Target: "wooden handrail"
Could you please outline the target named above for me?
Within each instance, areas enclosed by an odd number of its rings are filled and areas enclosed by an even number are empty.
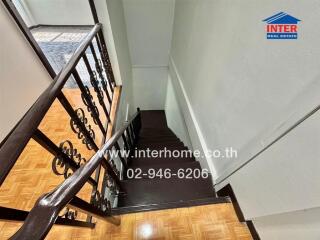
[[[56,99],[64,85],[72,73],[73,70],[76,66],[93,39],[100,30],[101,28],[101,24],[96,24],[85,38],[81,44],[80,44],[72,58],[55,78],[53,82],[49,86],[41,95],[9,135],[2,144],[0,151],[0,186],[1,186],[9,172],[15,164],[18,158],[30,139],[53,102]]]
[[[119,225],[120,223],[120,219],[111,216],[107,214],[101,214],[84,209],[80,207],[81,203],[76,204],[79,199],[76,199],[74,204],[74,197],[88,180],[92,174],[99,165],[107,152],[112,149],[125,131],[140,114],[139,109],[130,119],[130,120],[123,125],[102,147],[87,163],[75,171],[73,175],[68,178],[60,185],[52,191],[40,197],[29,214],[21,228],[10,239],[33,239],[35,240],[44,238],[52,227],[58,217],[59,213],[65,206],[69,204],[81,211],[88,212],[99,218],[113,223]]]
[[[140,112],[139,108],[138,110],[135,114],[131,116],[129,120],[117,131],[116,132],[107,142],[107,143],[102,146],[101,151],[101,152],[105,152],[111,149],[110,146],[113,147],[114,145],[117,141],[122,135],[127,128],[133,121],[135,118],[139,116]]]

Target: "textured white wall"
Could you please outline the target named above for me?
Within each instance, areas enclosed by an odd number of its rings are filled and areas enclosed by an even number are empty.
[[[134,104],[135,108],[139,107],[143,110],[164,110],[165,106],[165,102],[167,86],[168,74],[168,67],[142,68],[137,68],[133,68],[133,84]]]
[[[39,96],[52,81],[46,70],[11,17],[7,12],[3,3],[0,3],[0,29],[6,33],[1,36],[0,53],[0,108],[1,112],[0,117],[0,141],[4,138],[31,106]]]
[[[169,53],[171,42],[172,29],[174,13],[174,0],[123,0],[126,23],[132,63],[135,66],[167,66],[168,64]]]
[[[285,124],[286,119],[295,112],[295,108],[288,108],[291,102],[301,93],[302,89],[316,81],[320,73],[317,57],[320,53],[320,48],[318,42],[320,35],[320,30],[313,27],[320,19],[318,12],[320,8],[320,2],[315,0],[295,2],[286,0],[272,1],[252,1],[248,0],[237,2],[230,0],[206,1],[176,0],[174,27],[171,55],[191,103],[200,128],[204,134],[205,141],[209,147],[222,149],[231,146],[239,151],[240,157],[236,161],[245,161],[256,151],[280,133],[276,129],[269,128]],[[299,26],[299,41],[269,41],[265,39],[265,25],[261,20],[277,12],[281,9],[303,20]],[[219,176],[225,174],[225,170],[234,163],[235,159],[223,159],[214,159],[214,165]],[[260,143],[252,149],[251,141]]]

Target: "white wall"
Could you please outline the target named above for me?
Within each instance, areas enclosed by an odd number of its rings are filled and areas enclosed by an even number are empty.
[[[314,220],[316,213],[313,209],[320,207],[319,174],[319,114],[313,116],[225,181],[226,177],[273,141],[319,105],[320,75],[318,56],[320,52],[319,44],[320,30],[313,27],[319,22],[320,2],[315,0],[305,1],[273,0],[261,1],[201,0],[197,1],[187,0],[176,0],[173,37],[169,70],[182,112],[189,132],[193,147],[203,149],[223,149],[230,146],[238,150],[238,159],[207,159],[207,163],[213,172],[217,182],[224,181],[218,185],[217,190],[230,181],[241,207],[247,219],[253,219],[263,239],[320,239],[319,232],[314,230],[320,223]],[[264,19],[280,11],[285,11],[302,20],[299,26],[299,39],[295,41],[266,41]],[[307,222],[290,220],[293,216],[301,216]],[[281,226],[276,225],[281,221]]]
[[[36,24],[61,25],[93,25],[94,23],[91,12],[89,4],[87,0],[23,0],[30,12]]]
[[[302,88],[315,81],[319,74],[319,64],[316,57],[320,52],[317,40],[320,36],[320,30],[313,27],[320,18],[318,14],[320,3],[314,0],[301,2],[293,2],[285,0],[276,1],[251,1],[247,0],[239,2],[229,0],[219,1],[193,1],[177,0],[175,8],[175,19],[171,55],[196,116],[199,126],[203,133],[205,141],[210,148],[224,149],[229,146],[238,149],[240,157],[237,161],[246,161],[257,149],[246,143],[258,142],[260,148],[279,134],[275,128],[265,133],[265,129],[282,124],[287,118],[295,112],[295,108],[286,108],[300,93]],[[277,9],[285,9],[289,13],[303,20],[300,25],[299,40],[295,41],[269,41],[265,39],[265,25],[261,20],[281,10]],[[233,163],[234,159],[229,160],[225,159],[214,159],[214,165],[219,176],[227,173],[223,172]]]
[[[126,26],[122,1],[116,0],[95,0],[97,11],[98,11],[99,21],[103,23],[103,27],[105,38],[107,44],[111,62],[115,77],[117,83],[123,85],[119,116],[118,120],[119,122],[118,126],[124,122],[127,108],[127,104],[130,104],[130,114],[133,114],[135,111],[133,107],[132,73],[132,68],[127,37]]]
[[[15,0],[11,1],[13,2],[16,8],[20,14],[22,18],[28,27],[33,26],[37,24],[34,18],[31,13],[29,8],[25,0]]]
[[[157,67],[153,68],[151,67],[149,68],[133,68],[133,82],[134,104],[135,108],[139,107],[143,110],[164,110],[167,86],[168,74],[168,67]]]
[[[227,179],[221,186],[227,182],[231,184],[246,219],[253,219],[254,223],[257,227],[259,233],[263,239],[320,239],[320,223],[319,219],[320,199],[319,178],[320,164],[319,160],[320,152],[319,148],[320,140],[320,129],[319,125],[320,115],[319,109],[286,135],[251,162]],[[319,83],[316,91],[320,90]]]
[[[230,181],[238,200],[245,215],[248,219],[287,212],[290,212],[320,207],[320,189],[318,185],[320,181],[320,163],[319,159],[320,153],[320,128],[319,124],[320,118],[320,112],[318,111],[264,152],[246,166],[230,177]]]
[[[0,102],[0,108],[1,112],[0,117],[0,141],[4,138],[25,113],[28,110],[38,97],[52,81],[50,77],[35,53],[28,43],[11,17],[6,11],[6,8],[1,1],[0,8],[0,28],[4,33],[1,38],[0,51]]]
[[[140,66],[168,66],[169,52],[171,44],[172,29],[174,13],[174,0],[123,0],[126,23],[132,63],[135,67]]]
[[[174,132],[178,137],[184,144],[186,147],[187,145],[189,149],[192,149],[191,141],[190,140],[189,135],[185,121],[180,109],[180,108],[174,88],[170,77],[169,75],[167,86],[166,96],[165,107],[165,111],[166,115],[167,123],[170,129],[174,131]]]
[[[275,240],[282,240],[286,239],[295,240],[318,240],[320,235],[320,219],[319,221],[320,207],[315,209],[307,210],[284,214],[265,217],[254,221],[254,225],[259,232],[262,240],[266,239]]]
[[[168,73],[167,69],[170,49],[174,14],[174,0],[123,0],[124,9],[131,60],[133,67],[133,84],[134,106],[147,110],[164,109],[166,93]]]

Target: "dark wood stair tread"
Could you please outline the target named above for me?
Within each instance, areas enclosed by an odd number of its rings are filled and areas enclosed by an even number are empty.
[[[136,180],[128,180],[122,181],[124,188],[126,192],[126,195],[119,195],[118,203],[118,207],[124,207],[140,205],[165,203],[182,201],[206,198],[214,197],[216,196],[212,185],[211,179],[210,177],[205,179],[179,179],[179,178],[144,180],[146,179]]]
[[[184,158],[134,158],[130,160],[129,166],[132,167],[140,167],[153,165],[158,164],[163,164],[178,163],[183,164],[181,163],[190,162],[194,162],[195,160],[194,158],[186,157]]]
[[[131,156],[128,163],[130,171],[135,170],[142,171],[137,180],[137,171],[134,171],[135,178],[128,179],[125,172],[125,178],[122,182],[125,191],[118,196],[118,207],[111,212],[116,215],[133,212],[146,211],[198,205],[225,202],[229,200],[225,198],[217,198],[212,183],[211,174],[206,178],[201,178],[201,167],[199,162],[197,162],[193,156],[189,156],[188,148],[180,140],[170,128],[168,128],[164,111],[142,111],[141,114],[142,127],[139,133],[138,141],[134,147],[138,150],[171,150],[171,156],[174,150],[185,151],[184,156],[176,157],[169,157],[169,153],[165,158],[163,151],[161,157],[152,158]],[[161,172],[162,178],[158,174],[153,179],[148,172],[150,169],[154,169],[157,174]],[[168,168],[172,176],[166,180],[167,175],[163,172]],[[184,177],[178,176],[179,169],[183,169]],[[197,177],[199,178],[194,177],[195,170],[199,171]],[[189,170],[191,175],[187,175]]]
[[[175,138],[170,138],[166,137],[168,138],[147,138],[139,139],[139,144],[156,143],[161,143],[170,142],[168,143],[175,142],[180,142],[179,138],[173,137]]]
[[[135,146],[139,149],[151,148],[155,148],[157,149],[162,148],[175,147],[179,147],[186,148],[182,142],[177,141],[175,142],[169,142],[153,143],[139,143]]]
[[[166,149],[170,151],[177,150],[181,151],[184,150],[184,151],[188,150],[188,148],[182,145],[177,144],[179,145],[173,144],[175,145],[169,145],[165,146],[161,145],[154,145],[144,146],[137,149],[144,150],[145,150],[149,149],[150,151],[153,150],[164,150]]]
[[[163,128],[167,127],[166,117],[164,111],[162,110],[151,110],[147,111],[141,111],[141,122],[143,127],[159,128]]]
[[[136,213],[140,212],[151,211],[167,209],[180,208],[196,206],[215,204],[222,203],[230,203],[231,201],[229,197],[209,197],[211,198],[206,198],[190,200],[181,201],[175,202],[163,203],[155,204],[137,205],[133,206],[121,207],[113,208],[112,211],[112,215],[118,215],[130,213]]]

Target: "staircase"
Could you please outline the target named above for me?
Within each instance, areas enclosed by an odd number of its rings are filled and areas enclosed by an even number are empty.
[[[45,153],[38,156],[43,161],[48,153],[53,157],[51,167],[54,174],[64,178],[56,187],[39,196],[30,211],[0,206],[0,219],[7,221],[19,221],[24,222],[10,239],[44,239],[55,224],[78,227],[92,228],[96,226],[94,219],[110,223],[117,226],[121,224],[121,219],[118,215],[135,212],[193,206],[197,205],[228,202],[228,198],[218,198],[215,193],[209,171],[202,168],[192,155],[175,157],[166,156],[150,157],[141,157],[136,155],[134,150],[161,150],[175,155],[180,152],[185,154],[188,149],[167,126],[164,111],[136,111],[116,132],[114,128],[121,95],[121,86],[116,85],[104,39],[101,24],[97,23],[92,28],[66,65],[13,129],[0,144],[0,186],[3,184],[31,139],[39,145]],[[59,125],[65,127],[67,134],[61,143],[57,144],[57,140],[52,137],[40,125],[54,102],[58,102],[66,115],[63,122],[59,113],[54,114]],[[77,98],[82,100],[77,104],[72,104],[65,95],[64,87],[69,77],[73,77],[79,88]],[[81,59],[84,63],[86,70],[90,77],[90,86],[77,71]],[[112,156],[115,151],[123,150],[131,152],[130,157]],[[90,201],[79,193],[85,187]],[[95,64],[89,62],[87,55],[91,51]],[[77,218],[77,212],[87,215],[86,219]],[[102,145],[97,137],[98,135],[103,139]],[[32,160],[36,154],[32,152],[30,156]],[[136,173],[134,177],[130,176],[130,171]],[[86,160],[83,156],[90,156]]]
[[[205,174],[208,170],[203,171],[203,177],[201,176],[202,169],[199,162],[192,156],[171,157],[167,156],[150,157],[131,153],[128,163],[130,174],[124,174],[124,179],[122,182],[125,190],[125,194],[120,194],[118,200],[118,207],[111,210],[113,215],[143,211],[183,207],[207,204],[226,202],[227,198],[221,198],[217,197],[212,184],[212,180],[210,174]],[[141,128],[138,139],[135,146],[136,151],[149,149],[149,151],[157,150],[157,151],[166,149],[172,152],[179,153],[186,152],[187,148],[167,125],[166,118],[164,111],[141,111]],[[163,174],[166,170],[167,175]]]

